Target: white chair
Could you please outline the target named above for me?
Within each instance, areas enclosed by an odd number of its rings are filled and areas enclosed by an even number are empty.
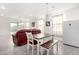
[[[43,50],[44,48],[47,52],[47,55],[49,55],[49,50],[53,47],[55,47],[53,46],[57,44],[57,55],[58,53],[58,40],[50,40],[40,45],[41,47],[41,54],[43,54]],[[43,49],[42,50],[42,48],[43,48]]]
[[[27,50],[29,53],[29,46],[32,46],[32,55],[34,51],[34,46],[38,45],[37,44],[37,43],[36,39],[35,41],[31,32],[26,32],[27,40],[28,38],[27,43]]]

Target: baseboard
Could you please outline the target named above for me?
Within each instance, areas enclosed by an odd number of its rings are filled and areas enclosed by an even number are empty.
[[[65,45],[77,48],[79,48],[79,47],[72,45],[64,43],[63,44]]]

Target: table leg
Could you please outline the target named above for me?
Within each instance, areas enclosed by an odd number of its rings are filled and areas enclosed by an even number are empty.
[[[58,41],[57,43],[57,55],[58,53]]]
[[[39,56],[39,40],[36,42],[38,42],[37,47],[37,53]]]
[[[42,47],[41,48],[41,56],[43,54]]]
[[[49,50],[47,50],[47,55],[49,55]]]
[[[34,51],[34,46],[32,46],[32,56]]]

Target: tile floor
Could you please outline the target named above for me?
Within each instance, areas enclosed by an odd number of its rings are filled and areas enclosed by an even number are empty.
[[[22,46],[18,47],[19,46],[10,45],[10,47],[7,45],[5,45],[9,47],[5,47],[4,45],[0,45],[0,55],[31,55],[31,46],[30,48],[30,52],[28,54],[27,51],[27,45]],[[55,39],[59,39],[59,43],[58,46],[59,44],[58,48],[59,50],[58,55],[79,55],[79,48],[71,47],[72,46],[63,45],[63,42],[61,37],[55,37]],[[56,48],[52,49],[54,50],[51,49],[50,51],[50,55],[56,55]],[[36,46],[35,48],[34,55],[36,55]],[[46,51],[44,51],[43,55],[46,55]],[[6,42],[6,41],[5,40],[5,42]],[[2,44],[2,43],[1,42],[1,44]],[[4,44],[4,43],[3,42],[3,44]]]

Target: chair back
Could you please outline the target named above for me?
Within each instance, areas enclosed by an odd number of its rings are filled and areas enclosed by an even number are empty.
[[[31,32],[26,32],[27,37],[28,41],[34,42],[33,41],[33,36]]]

